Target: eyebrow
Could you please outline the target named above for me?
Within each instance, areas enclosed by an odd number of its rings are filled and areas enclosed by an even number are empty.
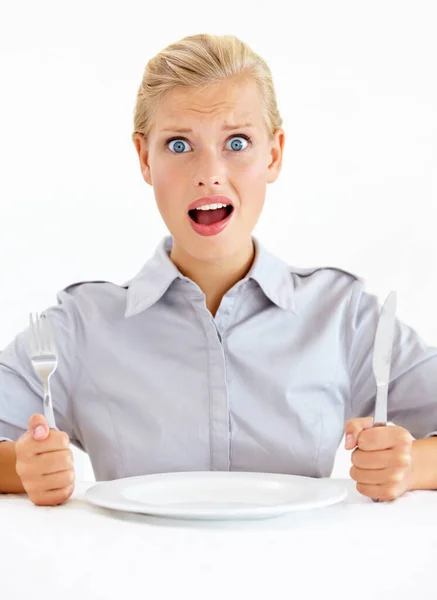
[[[246,123],[238,125],[224,125],[222,128],[223,131],[228,131],[241,129],[247,127],[253,127],[253,124],[249,122]],[[162,132],[166,132],[187,133],[192,133],[192,132],[191,128],[167,127],[160,130]]]

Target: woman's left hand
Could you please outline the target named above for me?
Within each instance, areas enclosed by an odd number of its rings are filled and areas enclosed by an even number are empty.
[[[350,477],[357,482],[356,488],[362,494],[371,498],[387,501],[393,500],[400,496],[410,489],[412,469],[412,459],[413,437],[405,428],[398,426],[383,426],[373,427],[373,417],[350,419],[345,425],[346,443],[346,449],[356,448],[351,455],[353,465],[350,470]]]

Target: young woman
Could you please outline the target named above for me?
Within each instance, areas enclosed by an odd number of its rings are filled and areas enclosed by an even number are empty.
[[[107,282],[82,282],[58,293],[58,305],[48,309],[58,349],[59,365],[51,381],[57,429],[49,429],[42,414],[42,385],[29,363],[28,331],[21,332],[0,356],[0,486],[2,492],[26,492],[36,505],[58,504],[69,498],[75,486],[70,442],[88,452],[98,481],[158,472],[189,470],[232,470],[288,473],[316,477],[329,477],[345,429],[348,449],[353,449],[351,475],[362,495],[390,501],[409,489],[437,488],[437,440],[431,436],[437,428],[437,350],[426,346],[409,327],[397,321],[392,363],[388,418],[397,426],[372,428],[375,390],[370,358],[380,308],[375,297],[365,293],[361,279],[332,267],[307,270],[292,268],[266,250],[251,234],[263,208],[267,184],[275,181],[280,173],[285,140],[269,67],[248,46],[233,36],[195,35],[168,46],[147,64],[137,98],[133,138],[144,180],[153,187],[156,202],[169,233],[137,276],[123,286]]]

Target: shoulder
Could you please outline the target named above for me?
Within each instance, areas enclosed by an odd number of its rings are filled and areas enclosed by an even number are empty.
[[[120,285],[104,280],[88,280],[71,283],[60,291],[72,296],[89,295],[107,292],[110,290],[115,292],[115,289],[127,289],[129,285],[128,284]]]
[[[310,313],[314,311],[328,314],[346,314],[362,293],[364,288],[364,280],[356,274],[346,269],[332,266],[320,266],[308,268],[289,266],[289,270],[295,295],[295,301],[299,312]]]
[[[82,315],[82,317],[95,317],[97,313],[101,314],[110,313],[124,313],[126,302],[126,295],[129,285],[128,283],[121,285],[108,281],[102,280],[88,280],[72,283],[68,285],[57,293],[57,299],[59,304],[63,304]]]
[[[289,266],[289,271],[295,287],[316,287],[335,286],[339,285],[351,288],[361,287],[365,284],[362,277],[350,271],[343,268],[331,266],[321,266],[306,268],[293,266]]]

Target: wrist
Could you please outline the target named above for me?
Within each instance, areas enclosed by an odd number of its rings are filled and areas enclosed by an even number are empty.
[[[407,477],[408,491],[419,490],[430,490],[437,489],[437,437],[429,437],[429,438],[413,440],[411,451],[411,460],[410,471]]]

